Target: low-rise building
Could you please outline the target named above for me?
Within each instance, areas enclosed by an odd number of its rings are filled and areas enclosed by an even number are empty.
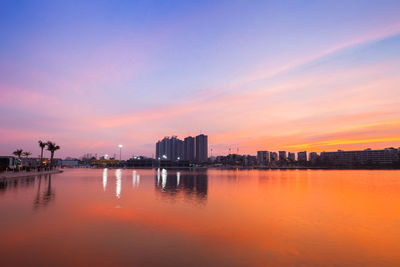
[[[392,148],[387,148],[380,150],[373,150],[369,149],[356,151],[345,151],[339,150],[335,152],[321,152],[321,162],[326,165],[343,166],[368,165],[391,165],[395,163],[399,162],[399,153],[398,149]]]
[[[63,167],[74,168],[79,166],[79,160],[77,159],[65,159],[60,161],[60,165]]]

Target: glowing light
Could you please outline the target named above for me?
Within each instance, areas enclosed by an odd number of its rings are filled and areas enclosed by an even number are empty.
[[[180,174],[181,176],[180,172],[177,172],[177,183],[178,187],[180,183]]]
[[[121,190],[121,178],[122,174],[121,173],[121,169],[117,169],[115,174],[116,176],[116,194],[117,198],[120,198]]]
[[[121,144],[117,147],[122,148],[124,146]]]
[[[106,190],[107,182],[107,174],[108,170],[106,167],[103,171],[103,188],[104,192]]]

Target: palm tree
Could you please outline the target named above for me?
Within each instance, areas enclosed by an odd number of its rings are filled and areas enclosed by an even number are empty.
[[[56,145],[54,142],[48,141],[47,144],[47,150],[51,152],[51,156],[50,165],[52,168],[53,164],[54,152],[59,149],[60,149],[60,146]]]
[[[30,152],[24,152],[22,153],[24,157],[28,158],[32,153]]]
[[[12,153],[14,154],[14,155],[18,157],[19,160],[22,154],[23,154],[23,150],[22,149],[18,149]]]
[[[18,149],[12,153],[14,154],[14,155],[18,157],[17,164],[17,170],[19,171],[21,161],[20,159],[23,152],[23,151],[22,149]]]
[[[41,149],[40,164],[41,167],[43,163],[43,151],[47,144],[47,143],[40,140],[38,142]]]

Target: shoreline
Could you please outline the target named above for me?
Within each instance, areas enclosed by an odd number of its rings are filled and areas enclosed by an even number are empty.
[[[38,171],[28,172],[8,172],[0,173],[0,179],[7,179],[20,178],[24,178],[41,175],[52,174],[62,173],[63,171],[58,169],[56,170],[47,171],[43,171],[37,172]]]

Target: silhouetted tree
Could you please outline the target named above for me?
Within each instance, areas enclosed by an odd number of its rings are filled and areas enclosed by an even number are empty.
[[[20,159],[23,152],[23,151],[22,149],[18,149],[12,153],[16,156],[17,156],[18,160],[17,167],[18,167],[17,169],[19,172],[20,168],[21,159],[20,161]]]
[[[51,152],[51,155],[50,166],[53,167],[53,160],[55,151],[60,149],[60,146],[56,145],[54,142],[48,141],[47,144],[47,150]]]
[[[43,151],[47,144],[47,143],[40,140],[38,141],[39,145],[39,146],[41,149],[40,165],[41,167],[43,163]]]
[[[12,153],[14,154],[14,155],[18,157],[18,159],[20,159],[23,152],[23,150],[22,149],[18,149]]]

